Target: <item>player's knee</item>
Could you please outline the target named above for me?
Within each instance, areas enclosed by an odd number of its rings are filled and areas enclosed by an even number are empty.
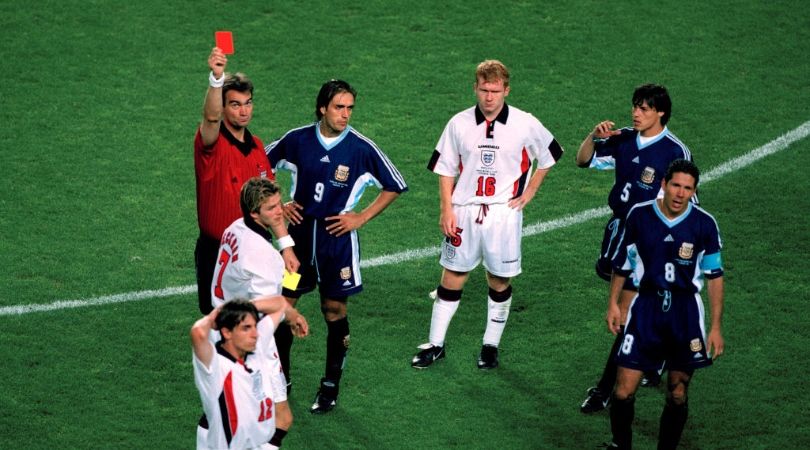
[[[437,288],[437,298],[446,301],[459,301],[462,295],[463,289],[453,290],[455,289],[448,289],[440,285]]]
[[[337,320],[343,318],[346,313],[347,303],[348,297],[344,296],[345,297],[331,297],[329,298],[321,297],[321,313],[329,320]]]
[[[497,303],[501,303],[506,301],[510,299],[512,295],[512,287],[510,284],[506,289],[501,291],[497,291],[490,287],[488,293],[490,299]]]
[[[687,384],[683,382],[671,384],[668,385],[667,401],[669,401],[676,405],[684,405],[687,401],[687,397],[688,389]]]

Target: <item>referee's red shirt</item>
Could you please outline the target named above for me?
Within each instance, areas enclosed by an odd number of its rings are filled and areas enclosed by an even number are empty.
[[[239,198],[242,185],[251,177],[259,176],[274,179],[261,140],[245,130],[245,142],[239,142],[222,124],[217,141],[209,148],[204,147],[199,129],[195,135],[194,150],[198,223],[201,233],[209,237],[219,240],[227,227],[235,220],[242,217]]]

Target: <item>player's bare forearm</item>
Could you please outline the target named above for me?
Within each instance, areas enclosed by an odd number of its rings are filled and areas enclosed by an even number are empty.
[[[203,120],[200,129],[203,144],[207,147],[213,145],[216,141],[218,137],[223,108],[222,97],[222,88],[209,86],[205,97],[203,113]],[[208,57],[208,64],[214,77],[218,79],[222,77],[227,63],[227,58],[216,46]]]
[[[589,135],[582,142],[576,156],[576,162],[578,166],[583,168],[588,167],[593,156],[595,147],[593,139],[605,139],[615,135],[619,135],[620,131],[612,129],[615,125],[613,121],[606,120],[597,124]]]
[[[381,191],[374,201],[360,213],[348,212],[339,215],[327,217],[326,220],[331,222],[326,228],[327,232],[336,236],[341,236],[347,233],[360,228],[387,208],[400,194],[396,192],[386,191]]]
[[[616,335],[620,329],[622,318],[621,309],[619,305],[619,301],[621,294],[622,288],[627,277],[619,274],[613,273],[611,280],[606,318],[607,325],[612,334]]]
[[[714,360],[724,353],[724,339],[722,335],[722,319],[724,303],[724,285],[723,276],[716,278],[707,280],[707,294],[708,292],[711,308],[711,329],[708,338],[707,346]]]
[[[193,350],[198,359],[208,368],[213,357],[212,348],[208,340],[209,333],[215,326],[215,319],[219,312],[219,308],[215,308],[211,313],[197,320],[190,330],[190,336]]]
[[[508,206],[515,209],[522,210],[533,199],[543,182],[547,174],[550,170],[550,168],[545,169],[537,169],[530,180],[521,196],[512,199],[508,202]]]
[[[297,272],[300,267],[300,262],[297,257],[292,247],[288,247],[281,251],[283,261],[284,261],[285,268],[288,272],[293,273]]]
[[[440,211],[440,218],[439,225],[444,235],[451,238],[456,236],[456,217],[453,209],[452,200],[452,195],[455,181],[455,177],[439,176],[439,183]]]

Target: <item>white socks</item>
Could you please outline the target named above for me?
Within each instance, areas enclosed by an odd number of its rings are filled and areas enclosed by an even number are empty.
[[[447,301],[437,298],[434,302],[433,306],[431,323],[430,327],[429,342],[435,346],[444,346],[445,337],[451,320],[459,306],[460,301]]]
[[[498,347],[509,315],[512,298],[511,296],[506,301],[498,303],[488,297],[488,308],[486,328],[483,339],[483,344]]]

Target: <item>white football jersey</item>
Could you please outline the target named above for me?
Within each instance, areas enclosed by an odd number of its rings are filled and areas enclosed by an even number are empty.
[[[284,268],[284,260],[271,242],[270,233],[255,222],[246,223],[241,217],[235,221],[224,231],[221,241],[218,259],[212,283],[212,303],[215,308],[228,300],[237,299],[251,300],[261,295],[280,295]]]
[[[548,130],[533,115],[506,104],[494,121],[488,122],[476,105],[457,114],[448,122],[440,138],[428,168],[439,175],[458,177],[451,200],[454,205],[505,203],[522,194],[532,174],[532,163],[537,161],[537,168],[548,169],[561,157],[562,149]]]
[[[239,361],[219,347],[209,342],[214,352],[210,367],[206,367],[192,351],[195,382],[199,392],[208,424],[208,431],[198,428],[197,448],[213,449],[238,448],[251,448],[258,447],[268,442],[275,433],[275,405],[272,399],[271,378],[274,370],[271,366],[271,360],[265,349],[270,347],[268,340],[273,340],[274,328],[272,320],[268,318],[259,321],[257,325],[259,337],[255,351],[247,355],[244,361]]]

